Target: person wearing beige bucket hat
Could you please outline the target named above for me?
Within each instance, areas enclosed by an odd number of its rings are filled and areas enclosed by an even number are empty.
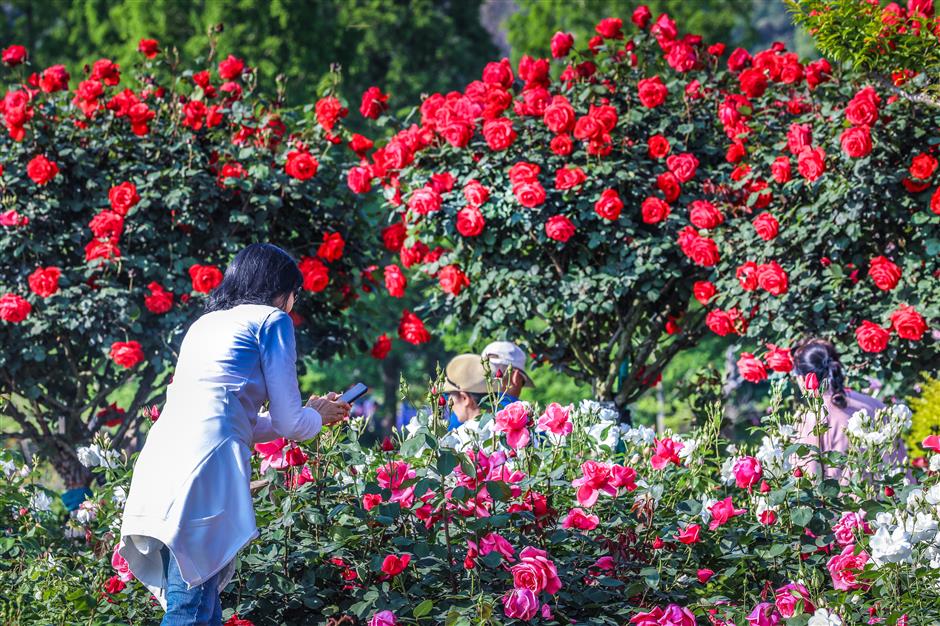
[[[485,372],[480,355],[476,354],[462,354],[453,358],[447,365],[444,372],[445,378],[442,389],[447,395],[452,408],[449,420],[449,430],[456,428],[462,424],[479,417],[482,412],[481,405],[488,391],[485,376]]]
[[[525,368],[527,360],[526,354],[514,343],[506,341],[495,341],[486,346],[480,355],[489,361],[493,376],[498,378],[500,387],[499,408],[503,408],[507,405],[519,400],[523,387],[536,387]]]

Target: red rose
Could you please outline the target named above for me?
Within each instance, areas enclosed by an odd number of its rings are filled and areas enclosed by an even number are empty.
[[[207,109],[204,103],[198,100],[189,100],[183,107],[183,112],[184,116],[183,125],[194,131],[200,130],[204,126]]]
[[[581,186],[586,180],[586,175],[582,169],[578,167],[569,168],[563,167],[556,170],[555,183],[556,190],[566,190],[575,188]]]
[[[160,52],[158,42],[159,41],[152,39],[140,39],[137,50],[147,58],[152,59],[156,57]]]
[[[368,138],[358,133],[354,133],[349,143],[350,149],[358,155],[363,156],[366,152],[374,147],[374,142]]]
[[[52,162],[43,155],[37,155],[29,161],[26,168],[28,177],[38,186],[43,186],[53,179],[57,175],[59,170],[56,163]]]
[[[938,166],[938,161],[932,156],[928,154],[922,153],[913,158],[909,170],[911,177],[919,181],[929,181],[936,170]]]
[[[223,274],[217,267],[194,264],[189,269],[189,274],[191,278],[193,290],[202,293],[209,293],[222,282]]]
[[[381,569],[387,576],[392,577],[401,573],[407,566],[410,561],[410,555],[404,554],[400,557],[393,555],[386,556],[382,563]]]
[[[676,539],[683,544],[689,545],[700,542],[701,525],[697,524],[690,524],[676,534]]]
[[[458,232],[465,237],[473,237],[478,235],[483,231],[485,224],[485,220],[481,212],[477,207],[469,206],[462,209],[457,213],[456,226]]]
[[[576,116],[575,111],[566,97],[561,95],[557,95],[552,98],[551,103],[546,107],[543,116],[543,121],[549,130],[556,134],[566,133],[571,131],[574,127]]]
[[[22,64],[26,59],[27,55],[27,51],[25,47],[21,45],[10,45],[2,51],[2,62],[10,67]]]
[[[534,208],[540,205],[545,201],[546,193],[541,184],[536,180],[531,182],[524,182],[513,185],[513,193],[521,205],[528,208]]]
[[[166,291],[158,282],[150,282],[147,287],[151,293],[145,297],[145,305],[148,310],[155,314],[163,314],[168,312],[172,308],[174,297],[173,293]]]
[[[401,317],[398,330],[399,335],[401,339],[414,345],[425,343],[430,340],[430,336],[423,323],[418,317],[408,310],[404,310]]]
[[[285,170],[286,174],[298,180],[304,181],[309,179],[316,175],[319,165],[318,161],[305,151],[295,150],[288,152],[285,164]]]
[[[638,91],[638,96],[642,105],[648,108],[654,108],[662,104],[665,100],[667,96],[667,89],[658,75],[653,77],[640,80],[637,85]]]
[[[848,156],[852,158],[858,158],[866,156],[871,153],[872,147],[870,132],[868,126],[856,126],[845,129],[840,136],[840,141],[843,152]]]
[[[449,172],[432,174],[428,184],[437,192],[441,194],[447,193],[453,190],[455,183],[455,177]]]
[[[865,319],[855,332],[858,344],[863,351],[871,353],[877,353],[885,350],[890,336],[890,332],[882,327]]]
[[[847,105],[845,109],[845,115],[847,120],[852,124],[858,126],[864,125],[869,126],[873,125],[877,120],[879,116],[879,106],[881,99],[872,87],[866,87],[858,92]]]
[[[347,185],[354,193],[361,194],[366,193],[372,188],[372,172],[370,168],[365,166],[353,166],[347,173]]]
[[[574,37],[569,33],[559,31],[555,33],[551,40],[551,44],[550,45],[552,57],[557,59],[567,56],[574,44]]]
[[[129,341],[127,342],[114,342],[110,349],[109,356],[119,366],[129,369],[134,367],[145,359],[144,354],[140,343],[136,341]]]
[[[23,321],[30,314],[32,307],[30,303],[19,295],[8,293],[0,297],[0,319],[10,323],[18,323]]]
[[[923,316],[912,307],[902,303],[890,316],[891,326],[900,338],[916,341],[921,340],[927,329],[926,321]]]
[[[371,354],[374,358],[382,360],[386,358],[392,347],[391,341],[385,333],[384,333],[378,337],[371,349]]]
[[[812,130],[809,125],[793,123],[789,128],[787,135],[787,145],[790,152],[795,155],[799,155],[803,149],[811,146],[812,136]]]
[[[669,153],[671,149],[668,139],[662,135],[658,134],[649,137],[647,144],[648,148],[648,155],[654,159],[661,159]]]
[[[118,594],[126,588],[126,583],[117,575],[112,575],[106,582],[104,588],[104,593],[110,595]]]
[[[693,295],[698,302],[704,306],[716,295],[717,291],[713,283],[709,281],[696,281],[693,286]]]
[[[487,143],[491,150],[496,151],[504,150],[510,146],[516,138],[517,134],[513,128],[512,122],[507,118],[502,117],[494,119],[488,120],[483,124],[483,135]]]
[[[406,226],[401,222],[397,222],[384,228],[381,235],[385,248],[392,252],[399,252],[406,237]]]
[[[716,243],[712,239],[700,236],[692,226],[687,226],[679,233],[678,240],[680,247],[685,255],[698,265],[705,267],[711,267],[718,263],[720,257],[718,251]]]
[[[799,173],[809,182],[813,182],[822,176],[825,169],[825,154],[822,148],[817,148],[813,149],[807,146],[799,153],[797,161]]]
[[[427,185],[413,192],[408,201],[408,208],[415,213],[421,215],[425,215],[440,210],[442,203],[442,199],[440,194],[428,185]]]
[[[666,159],[666,163],[669,170],[676,175],[677,179],[682,183],[688,182],[695,176],[696,170],[699,164],[699,160],[691,153],[681,153],[683,154],[671,155]]]
[[[39,80],[39,87],[45,93],[53,93],[59,91],[67,91],[70,77],[67,71],[63,65],[55,65],[45,69],[40,75]]]
[[[108,195],[110,204],[114,212],[121,216],[126,216],[129,210],[139,202],[140,198],[137,192],[136,186],[131,182],[124,182],[111,188]]]
[[[429,252],[427,245],[422,242],[418,241],[409,247],[402,246],[399,251],[399,255],[403,266],[407,268],[423,263]]]
[[[747,261],[736,269],[736,276],[743,290],[748,291],[754,291],[757,287],[757,264],[752,261]]]
[[[510,182],[514,185],[524,182],[532,182],[536,181],[541,169],[539,165],[525,162],[518,162],[511,167],[509,173]]]
[[[739,76],[739,80],[741,91],[750,98],[756,98],[761,96],[765,93],[768,83],[767,77],[762,69],[756,68],[748,68],[741,72]]]
[[[725,336],[729,334],[737,332],[733,318],[729,313],[718,309],[714,309],[707,314],[706,319],[706,325],[711,331],[720,336]]]
[[[600,198],[596,202],[594,206],[595,211],[601,218],[612,221],[617,220],[619,217],[623,208],[623,203],[616,189],[605,189],[601,194]]]
[[[332,262],[337,260],[342,257],[344,249],[345,241],[340,233],[325,233],[323,237],[323,242],[319,247],[316,255],[328,262]]]
[[[608,17],[601,20],[595,27],[595,31],[602,37],[606,39],[622,39],[623,35],[621,31],[622,27],[622,21],[620,18]]]
[[[324,291],[329,283],[329,271],[326,265],[319,259],[306,256],[301,258],[298,267],[303,277],[303,289],[314,293]]]
[[[764,364],[752,354],[747,352],[742,352],[737,363],[737,368],[743,379],[753,383],[758,383],[766,379],[768,375]]]
[[[455,265],[448,265],[440,269],[438,275],[438,279],[440,286],[444,292],[455,296],[459,295],[463,288],[469,286],[470,282],[466,275]]]
[[[489,85],[497,85],[508,90],[512,85],[514,78],[511,64],[508,59],[504,58],[497,62],[490,62],[485,67],[482,76],[483,82]]]
[[[89,77],[92,80],[98,80],[109,86],[116,86],[120,81],[120,75],[119,66],[108,59],[98,59],[93,65]]]
[[[648,197],[643,202],[641,207],[642,221],[647,224],[656,224],[666,219],[670,213],[670,207],[666,202],[655,197]]]
[[[99,213],[90,221],[89,226],[96,238],[105,238],[117,240],[122,233],[124,222],[123,217],[115,211],[104,210]]]
[[[667,170],[658,176],[656,182],[657,187],[664,195],[667,202],[675,202],[678,198],[681,192],[681,187],[675,174]]]
[[[330,96],[319,99],[315,106],[315,115],[319,125],[328,131],[332,131],[337,121],[348,114],[348,110],[344,108],[337,98]]]
[[[359,110],[362,116],[369,119],[377,119],[387,108],[388,95],[381,92],[380,88],[375,86],[371,86],[363,93]]]
[[[561,134],[553,138],[550,143],[550,148],[553,153],[559,156],[566,156],[572,153],[574,146],[570,135],[566,134]]]
[[[463,193],[469,205],[477,208],[483,205],[489,198],[490,193],[488,188],[482,185],[479,181],[472,179],[465,184],[463,188]]]
[[[61,276],[61,271],[58,267],[52,266],[44,268],[40,267],[28,276],[28,283],[31,291],[40,297],[45,298],[49,297],[57,292],[59,288],[59,280]]]
[[[575,233],[576,229],[570,219],[562,215],[556,215],[549,218],[545,225],[545,231],[548,238],[563,243],[567,242]]]
[[[243,60],[237,58],[230,54],[227,58],[219,63],[218,68],[218,72],[220,77],[225,80],[234,80],[241,76],[245,68],[245,64]]]
[[[404,297],[407,281],[398,265],[389,265],[384,268],[384,280],[386,288],[390,296],[397,298]]]
[[[775,261],[771,261],[770,263],[762,264],[757,268],[757,278],[758,286],[772,295],[777,296],[781,295],[787,292],[788,288],[788,276],[781,266]]]
[[[728,163],[739,163],[746,155],[746,149],[743,143],[739,141],[734,141],[727,149],[725,159]]]
[[[87,244],[85,248],[85,256],[86,262],[90,262],[94,260],[99,260],[99,264],[122,256],[116,241],[111,239],[102,240],[96,239]]]
[[[932,195],[930,202],[930,208],[935,214],[940,215],[940,187],[938,187]]]
[[[879,256],[874,258],[870,261],[868,274],[876,286],[883,291],[891,291],[896,287],[902,276],[902,272],[898,266],[883,256]]]
[[[767,212],[763,212],[753,220],[752,224],[758,236],[765,241],[771,241],[779,234],[779,223],[773,215]]]
[[[724,218],[722,214],[711,202],[704,200],[695,200],[690,204],[689,211],[689,217],[692,224],[701,229],[711,229],[715,228],[724,222]]]
[[[728,69],[732,72],[738,72],[751,64],[752,58],[748,51],[742,48],[736,48],[729,56],[728,63],[727,61]]]
[[[644,5],[639,5],[633,12],[631,16],[631,21],[640,29],[645,29],[649,23],[652,16],[652,14],[648,6]]]
[[[779,156],[771,165],[771,170],[772,176],[777,183],[783,184],[789,181],[792,176],[791,163],[789,158],[784,156]]]
[[[779,372],[790,372],[793,368],[793,362],[789,349],[777,347],[775,344],[767,344],[766,346],[768,351],[765,355],[766,364],[774,371]]]

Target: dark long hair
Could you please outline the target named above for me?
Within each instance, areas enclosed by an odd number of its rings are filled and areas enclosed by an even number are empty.
[[[303,276],[293,258],[286,252],[275,245],[264,243],[255,243],[247,246],[238,253],[227,268],[222,281],[210,294],[205,308],[206,312],[226,310],[241,304],[260,304],[273,306],[276,299],[286,296],[299,290],[303,284]]]
[[[845,380],[843,371],[838,354],[833,344],[823,339],[814,338],[803,341],[795,347],[793,357],[795,370],[798,375],[805,376],[811,372],[816,374],[818,381],[826,381],[831,395],[832,403],[839,408],[845,408],[847,404],[844,384]]]

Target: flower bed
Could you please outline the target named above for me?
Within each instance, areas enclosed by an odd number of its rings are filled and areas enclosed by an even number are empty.
[[[719,437],[720,416],[715,411],[698,431],[657,437],[650,429],[620,427],[611,411],[589,400],[575,407],[514,405],[446,435],[438,394],[429,394],[429,405],[403,434],[370,449],[356,443],[363,424],[356,420],[303,444],[281,441],[257,447],[256,510],[261,536],[241,554],[237,576],[223,597],[227,618],[234,612],[256,624],[319,622],[389,624],[441,623],[742,624],[925,624],[940,619],[940,479],[940,441],[925,439],[928,470],[892,467],[883,460],[909,422],[909,411],[899,404],[883,411],[884,425],[852,421],[849,453],[817,455],[813,447],[793,442],[796,414],[786,409],[778,384],[773,408],[745,446]],[[127,467],[100,447],[79,452],[106,480],[67,528],[68,540],[59,533],[55,517],[43,511],[41,491],[25,483],[16,464],[5,461],[2,497],[3,557],[0,585],[14,591],[2,617],[48,622],[67,611],[96,623],[138,621],[158,615],[148,594],[112,557],[120,505],[129,477]],[[841,469],[843,480],[815,478],[807,469],[810,460]]]

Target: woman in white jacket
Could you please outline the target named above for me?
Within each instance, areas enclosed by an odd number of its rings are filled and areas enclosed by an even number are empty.
[[[209,297],[205,314],[192,324],[185,336],[161,416],[150,431],[134,470],[121,530],[123,546],[120,550],[135,576],[152,590],[166,610],[162,626],[221,625],[220,592],[232,577],[236,553],[257,535],[249,485],[251,446],[281,437],[304,441],[317,435],[322,426],[343,420],[350,408],[333,393],[323,398],[312,396],[304,406],[298,388],[294,331],[289,313],[304,280],[294,260],[280,248],[269,244],[253,244],[240,251],[226,271],[223,280]],[[265,400],[269,410],[259,412]]]

